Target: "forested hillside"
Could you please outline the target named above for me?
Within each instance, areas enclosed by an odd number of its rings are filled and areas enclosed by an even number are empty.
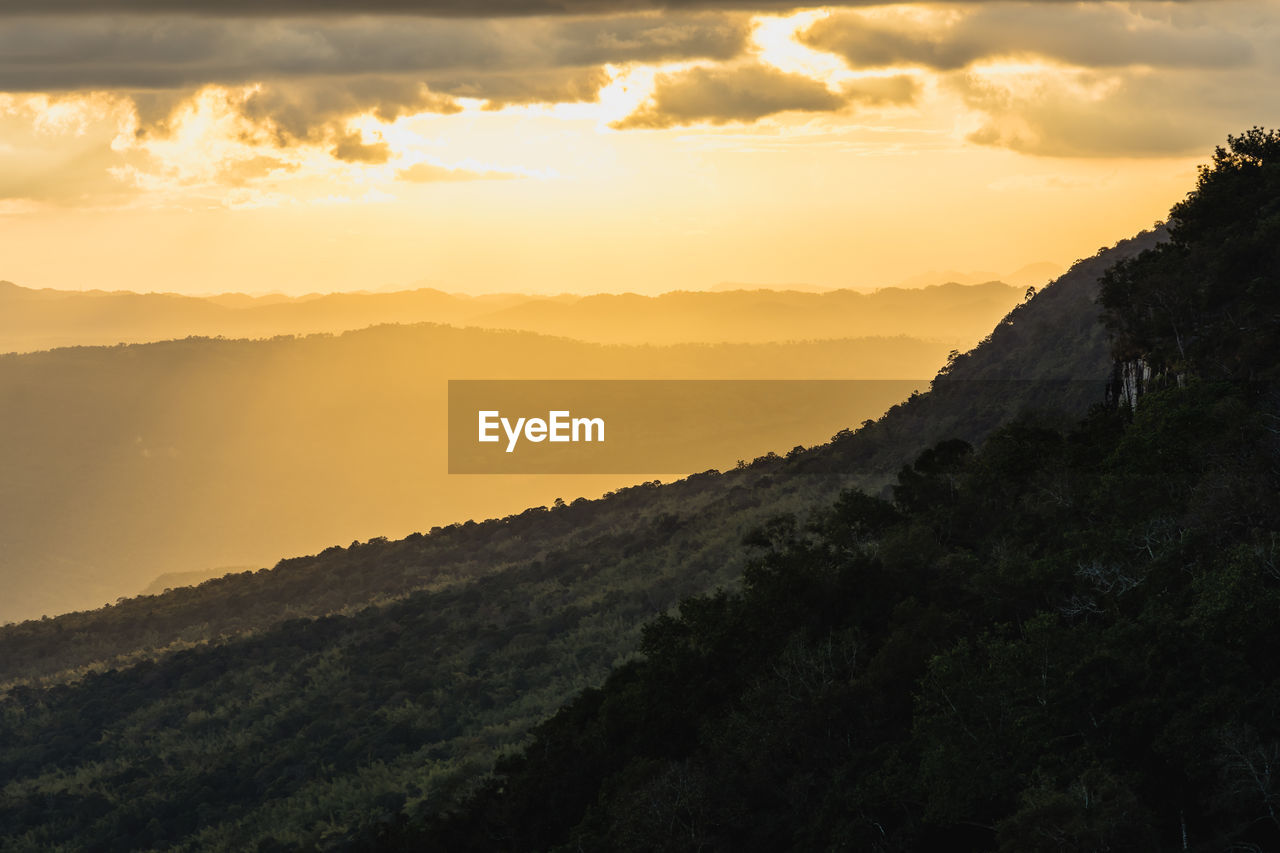
[[[1,839],[11,849],[297,849],[447,843],[488,849],[693,847],[870,837],[834,794],[868,784],[895,820],[867,811],[900,848],[939,830],[986,844],[991,834],[960,835],[946,817],[927,824],[903,806],[917,803],[911,764],[895,737],[913,722],[912,697],[923,667],[970,627],[1015,624],[1079,580],[1055,548],[1074,535],[1068,521],[1086,498],[1113,481],[1103,458],[1073,448],[1112,441],[1132,455],[1122,414],[1103,414],[1076,439],[1056,430],[1103,396],[1111,364],[1093,300],[1103,270],[1159,241],[1151,233],[1087,260],[1009,315],[976,350],[954,359],[932,388],[823,447],[760,459],[740,469],[620,490],[606,498],[436,529],[393,542],[379,539],[95,611],[0,629],[0,660],[10,687],[0,706]],[[460,806],[500,756],[513,755],[530,730],[577,693],[581,696],[537,730],[534,749],[502,765],[497,780]],[[938,430],[978,442],[1013,418],[1019,423],[977,456],[954,440],[916,459]],[[1202,469],[1192,465],[1167,502],[1141,497],[1138,512],[1174,511]],[[868,742],[891,771],[857,774],[845,758]],[[1080,605],[1087,618],[1127,604],[1114,584]],[[731,819],[744,833],[725,834],[714,786],[741,795]],[[771,554],[748,568],[743,592],[710,593],[738,587],[744,564],[743,535]],[[1119,501],[1150,480],[1150,465],[1137,461],[1136,478],[1116,480]],[[985,787],[960,787],[945,816],[987,796]],[[876,494],[912,459],[885,500],[842,489],[859,485]],[[1229,401],[1214,409],[1223,424],[1244,410]],[[714,728],[725,709],[741,712],[721,737]],[[1114,553],[1128,557],[1130,529],[1121,525]],[[1004,777],[991,773],[992,803],[1007,795]],[[1264,472],[1248,449],[1237,468]],[[851,681],[870,661],[879,680]],[[825,742],[840,722],[847,747]],[[1041,524],[1061,523],[1061,532],[1038,539]],[[937,770],[970,765],[966,753]],[[1006,748],[998,726],[989,746]]]
[[[976,437],[1021,410],[1037,379],[1067,379],[1078,393],[1055,401],[1068,408],[1101,395],[1109,369],[1092,300],[1106,257],[1086,261],[1020,308],[973,353],[952,365],[953,394],[925,393],[822,448],[759,459],[744,468],[620,490],[603,500],[532,510],[505,519],[448,526],[398,541],[377,540],[282,562],[272,571],[241,574],[95,611],[0,628],[0,660],[8,683],[0,771],[10,780],[0,831],[14,850],[83,844],[91,838],[110,849],[347,846],[455,803],[542,718],[636,654],[641,626],[688,596],[737,585],[743,565],[742,536],[781,511],[805,518],[852,484],[879,490],[929,436],[919,426],[931,416]],[[1039,351],[1015,332],[1023,323],[1082,338],[1078,361]],[[1155,241],[1150,235],[1104,254],[1114,260]],[[1065,304],[1083,313],[1068,324],[1053,314]],[[986,376],[1019,379],[1000,388]],[[109,670],[67,682],[86,670]]]
[[[1271,628],[1280,607],[1280,395],[1274,382],[1280,350],[1280,134],[1254,129],[1219,150],[1189,198],[1171,211],[1168,242],[1110,269],[1101,296],[1120,359],[1153,366],[1135,402],[1099,407],[1068,431],[1026,417],[998,430],[977,450],[956,438],[937,444],[900,471],[888,501],[848,491],[824,514],[807,522],[782,514],[749,538],[758,551],[741,591],[696,597],[645,627],[641,656],[565,707],[461,809],[386,831],[383,845],[399,849],[498,850],[1271,850],[1280,845],[1274,765],[1280,750],[1280,665]]]
[[[376,538],[351,551],[337,546],[313,557],[288,559],[271,572],[243,573],[163,595],[130,599],[112,607],[0,628],[0,681],[34,676],[188,644],[263,627],[288,616],[315,616],[355,607],[447,580],[489,573],[546,551],[578,550],[594,529],[626,531],[632,522],[629,508],[614,514],[609,500],[574,503],[564,525],[533,522],[548,515],[541,507],[507,519],[444,526],[423,536],[388,542]],[[1158,235],[1147,234],[1077,263],[1071,272],[1018,307],[976,349],[957,358],[945,377],[935,380],[934,389],[895,406],[882,419],[841,432],[831,443],[782,459],[761,460],[765,466],[699,477],[656,490],[662,501],[696,508],[709,480],[719,501],[732,494],[750,494],[753,508],[783,502],[779,490],[802,492],[801,504],[819,506],[842,487],[857,483],[876,492],[892,480],[895,470],[930,443],[953,433],[975,441],[1025,408],[1032,396],[1056,411],[1081,413],[1102,394],[1111,365],[1094,301],[1098,277],[1111,262],[1155,244]],[[760,376],[784,376],[806,363],[780,358],[777,351],[747,363]],[[803,355],[827,358],[808,375],[850,369],[830,358],[834,344],[813,344]],[[573,370],[574,342],[530,339],[559,352],[555,369]],[[723,500],[729,518],[706,519],[705,529],[745,530],[732,501]],[[733,549],[719,553],[719,578],[735,578],[740,562]],[[666,375],[690,375],[686,350],[672,349]],[[743,368],[742,349],[692,348],[688,353],[725,353],[725,364]],[[217,342],[196,341],[166,345],[199,353],[218,350]],[[678,561],[661,551],[646,558],[674,572]],[[401,344],[425,333],[406,330],[387,330]],[[778,465],[785,471],[833,476],[796,478],[772,476]],[[347,362],[356,340],[334,354],[335,363]],[[614,368],[611,361],[589,360],[604,375]],[[310,346],[326,347],[345,338],[310,341]],[[484,333],[448,329],[450,338]],[[358,553],[360,570],[352,570],[352,556]]]

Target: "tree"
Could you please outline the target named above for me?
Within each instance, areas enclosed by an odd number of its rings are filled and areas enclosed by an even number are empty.
[[[1114,267],[1103,276],[1099,301],[1104,309],[1104,321],[1113,334],[1116,358],[1123,360],[1143,359],[1157,373],[1194,373],[1206,377],[1239,380],[1271,379],[1280,371],[1271,357],[1280,341],[1280,132],[1256,127],[1238,136],[1229,136],[1227,148],[1218,147],[1210,164],[1201,167],[1196,189],[1172,208],[1168,226],[1170,241]]]

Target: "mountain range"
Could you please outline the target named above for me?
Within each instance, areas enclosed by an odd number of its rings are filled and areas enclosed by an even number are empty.
[[[1023,297],[1023,288],[992,281],[968,285],[944,284],[911,289],[887,288],[869,293],[841,289],[819,293],[759,289],[724,292],[677,291],[655,296],[616,294],[537,296],[517,294],[461,295],[428,288],[399,292],[314,294],[300,297],[230,294],[202,297],[166,293],[36,290],[0,281],[0,352],[26,352],[57,347],[145,342],[196,336],[265,338],[283,334],[338,333],[377,324],[430,322],[486,328],[530,331],[598,343],[647,345],[693,342],[751,343],[898,335],[937,339],[948,348],[968,346]]]
[[[151,596],[126,599],[113,606],[0,628],[0,673],[23,745],[3,754],[13,804],[0,828],[15,850],[110,837],[113,849],[354,847],[393,837],[403,815],[437,815],[466,798],[496,761],[522,742],[530,728],[637,653],[643,625],[688,597],[737,586],[745,564],[741,538],[783,512],[815,519],[851,485],[882,494],[901,467],[937,439],[959,435],[974,443],[1031,408],[1050,421],[1070,422],[1103,397],[1112,364],[1094,302],[1099,277],[1111,264],[1157,244],[1162,236],[1149,233],[1085,261],[1008,314],[973,351],[952,357],[929,389],[809,450],[765,455],[732,470],[704,472],[669,484],[651,482],[502,518],[437,526],[399,540],[373,539]],[[202,352],[213,343],[171,343],[175,354]],[[38,746],[44,726],[61,732],[54,745]],[[125,347],[121,357],[142,358],[148,351]],[[396,339],[423,333],[400,328]]]

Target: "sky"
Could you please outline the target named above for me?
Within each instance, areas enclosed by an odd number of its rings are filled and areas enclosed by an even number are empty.
[[[798,7],[779,0],[634,0],[368,0],[8,0],[0,10],[0,279],[32,287],[184,292],[305,292],[423,286],[463,292],[661,292],[734,282],[864,288],[889,285],[931,269],[1009,271],[1044,260],[1065,266],[1158,221],[1194,184],[1196,169],[1231,132],[1280,124],[1280,1],[1186,0],[1179,2],[992,2]]]

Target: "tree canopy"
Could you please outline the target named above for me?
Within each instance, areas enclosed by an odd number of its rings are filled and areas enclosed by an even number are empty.
[[[1103,277],[1100,297],[1105,322],[1114,335],[1117,354],[1124,359],[1143,358],[1159,372],[1192,373],[1210,378],[1257,380],[1276,378],[1277,362],[1267,357],[1280,343],[1280,132],[1256,127],[1237,136],[1229,136],[1227,146],[1217,148],[1211,162],[1201,167],[1196,188],[1171,209],[1168,221],[1169,242],[1115,266]]]

